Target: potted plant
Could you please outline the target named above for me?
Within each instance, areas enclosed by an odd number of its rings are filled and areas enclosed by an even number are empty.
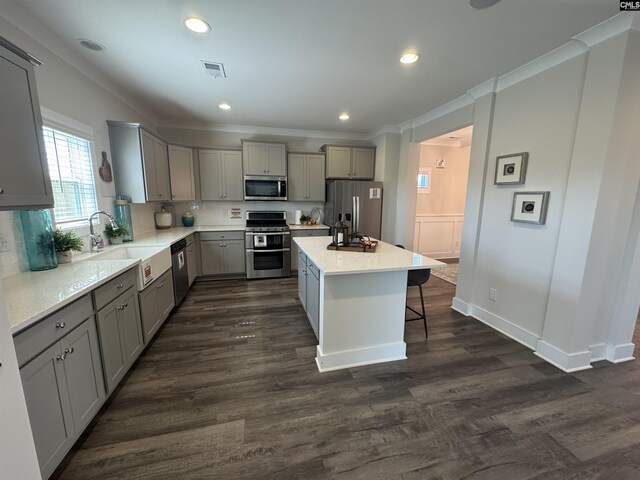
[[[78,252],[82,251],[83,245],[83,241],[72,229],[65,232],[59,229],[53,231],[54,245],[57,257],[57,262],[60,264],[72,262],[72,251],[76,251]]]
[[[108,222],[105,227],[105,235],[108,237],[110,244],[114,245],[123,243],[123,237],[129,233],[127,228],[123,225],[117,223],[117,228],[113,228]]]

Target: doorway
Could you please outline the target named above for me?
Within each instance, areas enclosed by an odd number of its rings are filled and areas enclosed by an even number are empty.
[[[418,253],[447,262],[452,266],[436,273],[444,279],[455,284],[457,275],[457,266],[459,259],[469,167],[471,143],[473,127],[468,126],[425,141],[420,143],[420,154],[417,180],[416,211],[414,237],[414,248]]]

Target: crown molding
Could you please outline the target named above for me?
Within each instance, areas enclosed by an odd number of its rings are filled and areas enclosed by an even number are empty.
[[[622,12],[600,23],[571,38],[583,43],[588,49],[612,37],[632,29],[637,30],[640,25],[640,14],[633,12]]]
[[[488,94],[497,92],[498,77],[493,77],[493,78],[468,90],[467,93],[472,97],[474,101]]]
[[[401,130],[399,126],[389,125],[384,125],[374,130],[365,136],[365,140],[371,140],[380,135],[385,134],[401,134]]]
[[[412,120],[407,121],[400,124],[399,127],[401,133],[406,130],[415,128],[439,118],[468,106],[473,105],[474,101],[473,97],[469,94],[465,94],[445,104],[430,111],[423,115]]]
[[[216,124],[196,123],[188,124],[184,124],[161,124],[158,128],[186,130],[197,130],[210,131],[224,133],[236,133],[246,135],[263,135],[276,136],[295,137],[318,138],[340,140],[369,140],[370,134],[357,133],[353,132],[333,132],[274,127],[226,124]]]
[[[558,65],[587,51],[587,48],[579,41],[573,40],[568,43],[549,52],[499,77],[496,91],[500,91],[519,83]]]

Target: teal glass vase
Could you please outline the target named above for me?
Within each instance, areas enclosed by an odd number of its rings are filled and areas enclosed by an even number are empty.
[[[121,238],[125,242],[129,242],[133,241],[133,231],[132,218],[131,214],[130,205],[128,201],[128,197],[124,196],[118,196],[115,201],[115,207],[114,211],[117,224],[126,228],[128,233]]]
[[[53,269],[58,266],[54,244],[53,233],[50,210],[29,210],[27,211],[21,211],[20,215],[28,262],[30,271],[39,271]]]

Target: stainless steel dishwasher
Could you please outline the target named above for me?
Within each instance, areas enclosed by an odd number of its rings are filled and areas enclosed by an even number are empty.
[[[186,260],[186,238],[171,245],[172,266],[175,301],[176,306],[179,305],[186,295],[189,289],[189,283],[188,266]]]

